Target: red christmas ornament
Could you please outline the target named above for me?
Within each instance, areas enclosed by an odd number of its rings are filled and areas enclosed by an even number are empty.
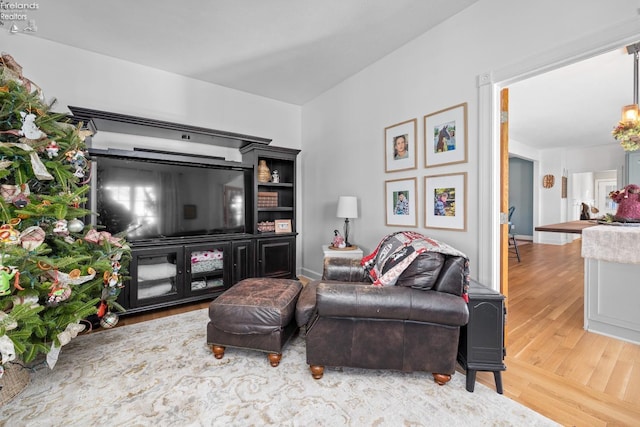
[[[100,319],[101,318],[106,314],[107,310],[107,306],[105,302],[103,301],[101,301],[98,308],[97,315]]]

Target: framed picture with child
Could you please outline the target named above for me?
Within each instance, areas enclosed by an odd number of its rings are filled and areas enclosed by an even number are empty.
[[[425,228],[433,228],[466,231],[466,188],[467,172],[461,173],[425,176]]]
[[[408,178],[406,179],[390,180],[385,182],[385,203],[386,225],[391,226],[417,227],[417,199],[416,194],[417,182],[417,178]]]

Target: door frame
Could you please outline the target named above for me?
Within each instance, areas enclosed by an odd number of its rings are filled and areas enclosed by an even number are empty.
[[[610,179],[598,178],[594,180],[595,182],[594,187],[595,193],[594,197],[595,201],[595,206],[598,208],[602,208],[600,214],[600,215],[608,213],[615,214],[616,210],[612,209],[608,212],[606,212],[606,208],[603,208],[600,202],[604,200],[605,205],[609,200],[612,203],[614,203],[608,196],[609,193],[601,187],[613,184],[614,190],[621,187],[617,179]]]
[[[478,151],[478,224],[478,280],[496,290],[501,290],[501,258],[501,223],[505,213],[500,210],[500,202],[502,189],[500,180],[501,168],[500,124],[501,120],[500,107],[500,91],[512,83],[616,49],[638,41],[640,32],[640,21],[634,17],[629,20],[617,24],[537,55],[532,56],[517,64],[488,71],[478,76],[478,146],[489,148]]]

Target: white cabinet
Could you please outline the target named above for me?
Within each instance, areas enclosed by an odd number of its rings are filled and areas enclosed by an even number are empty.
[[[640,312],[637,307],[640,300],[640,284],[638,278],[640,274],[640,265],[613,263],[600,260],[587,258],[585,262],[585,323],[584,328],[589,331],[640,344]]]
[[[625,185],[630,184],[635,184],[640,185],[640,151],[636,151],[634,152],[628,152],[626,155],[626,172],[625,176],[626,180]]]
[[[582,235],[582,255],[585,259],[584,268],[585,292],[584,311],[584,328],[589,331],[640,344],[640,311],[637,304],[640,299],[640,233],[640,227],[607,226],[603,225],[584,229]]]

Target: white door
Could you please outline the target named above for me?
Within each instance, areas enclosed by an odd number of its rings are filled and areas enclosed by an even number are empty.
[[[595,179],[596,188],[596,192],[595,196],[596,206],[599,210],[598,214],[594,216],[600,217],[606,214],[615,214],[617,209],[617,204],[608,197],[609,193],[617,189],[617,181],[614,179]]]

